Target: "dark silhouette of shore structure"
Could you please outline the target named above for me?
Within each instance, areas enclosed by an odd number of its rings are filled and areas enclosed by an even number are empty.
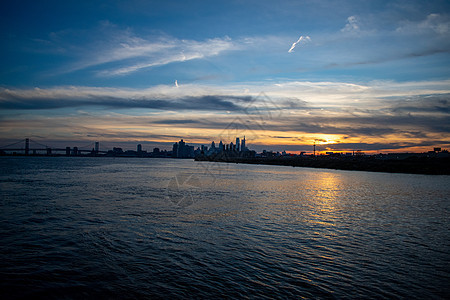
[[[316,156],[290,156],[268,157],[247,157],[225,156],[209,157],[201,156],[194,158],[199,161],[209,161],[229,163],[255,164],[276,165],[299,167],[319,168],[343,170],[379,172],[398,173],[426,174],[435,175],[450,175],[450,157],[425,156],[411,153],[409,157],[399,159],[394,155],[388,155],[382,156],[372,155],[368,156],[334,157],[324,155]]]
[[[446,175],[450,175],[450,155],[448,151],[437,147],[425,153],[397,153],[366,155],[360,151],[344,154],[340,153],[326,152],[326,155],[305,154],[293,154],[268,151],[264,150],[260,153],[249,149],[246,144],[246,139],[237,137],[234,143],[225,144],[221,141],[217,146],[213,140],[209,147],[202,145],[196,149],[186,143],[183,139],[173,144],[172,150],[162,150],[155,148],[150,152],[142,149],[142,145],[138,144],[136,150],[124,150],[118,147],[105,151],[100,150],[99,142],[91,143],[92,149],[83,149],[79,147],[52,148],[37,142],[27,139],[0,148],[0,156],[68,156],[91,157],[128,157],[193,159],[200,161],[231,163],[278,165],[286,166],[347,170],[381,172]],[[34,142],[37,146],[31,147],[29,142]],[[18,143],[25,146],[18,148]]]
[[[313,155],[306,155],[302,152],[300,155],[296,155],[269,151],[258,153],[245,147],[240,148],[230,142],[230,145],[219,147],[220,151],[202,151],[195,156],[195,161],[204,161],[230,163],[257,164],[276,165],[299,167],[321,168],[332,169],[362,171],[400,173],[426,174],[441,175],[450,175],[450,156],[448,151],[437,148],[426,153],[398,153],[388,154],[366,155],[359,150],[355,152],[346,154],[327,152],[327,155],[315,155],[315,150]],[[212,149],[214,146],[214,142],[212,142]]]

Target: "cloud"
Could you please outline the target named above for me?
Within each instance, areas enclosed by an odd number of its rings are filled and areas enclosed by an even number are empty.
[[[435,13],[431,13],[426,16],[426,18],[420,21],[412,22],[414,21],[406,21],[400,26],[396,30],[397,32],[402,33],[413,34],[434,33],[439,35],[446,36],[450,33],[450,17],[447,15]]]
[[[87,105],[91,105],[107,107],[140,107],[168,109],[197,109],[208,102],[214,108],[228,109],[235,111],[241,108],[248,112],[259,112],[274,109],[294,112],[303,110],[314,111],[322,109],[339,111],[363,109],[379,109],[389,107],[406,99],[410,100],[407,105],[420,103],[411,100],[422,99],[423,103],[431,103],[432,99],[446,100],[450,94],[449,79],[440,81],[413,81],[409,82],[375,81],[365,84],[359,84],[343,82],[333,82],[289,81],[270,84],[266,82],[251,82],[239,84],[217,85],[183,84],[183,90],[173,85],[160,85],[144,89],[117,88],[79,86],[59,86],[51,88],[38,88],[24,89],[0,88],[0,107],[12,109],[34,109],[68,107],[77,107]],[[444,106],[449,103],[440,105],[437,101],[435,106],[439,105]],[[203,109],[207,109],[211,106],[205,105]]]
[[[347,19],[347,23],[344,28],[341,29],[341,32],[346,32],[350,33],[353,32],[357,32],[360,30],[359,21],[357,17],[355,16],[349,16]]]
[[[202,124],[203,122],[199,120],[185,119],[160,119],[162,120],[157,120],[152,122],[152,124],[168,124],[166,125],[175,124],[183,124],[181,125],[190,124]]]
[[[332,63],[325,66],[327,68],[331,68],[348,67],[365,65],[378,64],[383,63],[405,59],[416,58],[435,55],[438,54],[443,54],[450,53],[450,48],[445,49],[445,45],[438,45],[439,48],[431,49],[419,49],[414,52],[407,52],[403,51],[400,53],[393,53],[387,54],[382,57],[378,57],[366,60],[357,61],[353,62],[341,63]]]
[[[120,108],[126,109],[135,108],[144,108],[160,110],[191,110],[234,111],[243,109],[240,103],[245,103],[251,100],[251,96],[217,95],[211,95],[207,94],[199,95],[167,95],[156,93],[151,90],[136,91],[130,90],[124,90],[109,88],[85,88],[68,87],[64,88],[16,90],[0,88],[0,107],[4,109],[13,109],[18,110],[22,109],[33,110],[52,109],[72,107],[94,106]]]
[[[300,43],[302,42],[303,44],[309,42],[307,41],[311,41],[310,37],[308,36],[300,36],[298,40],[292,44],[291,48],[288,50],[288,54],[289,53],[293,52],[294,48]]]
[[[387,15],[372,14],[350,15],[341,29],[333,34],[323,35],[316,35],[315,44],[323,46],[314,53],[315,59],[322,62],[325,69],[331,67],[335,68],[362,67],[357,69],[362,72],[367,72],[363,65],[367,64],[378,65],[384,70],[383,74],[389,73],[391,68],[398,72],[404,68],[413,70],[419,58],[435,55],[440,55],[428,63],[423,65],[422,70],[423,77],[439,77],[438,71],[445,77],[445,71],[432,67],[432,63],[450,53],[450,43],[448,37],[450,30],[450,17],[442,13],[425,15],[421,12],[422,18],[404,21],[407,18],[414,18],[418,15],[404,15],[394,17]],[[395,68],[392,64],[387,66],[386,62],[398,62],[399,67]],[[378,20],[384,17],[389,20],[380,24]],[[325,49],[332,49],[331,52]]]
[[[133,89],[78,87],[57,87],[49,89],[0,89],[0,133],[11,136],[15,132],[32,131],[64,135],[72,128],[90,135],[103,135],[105,128],[110,128],[111,138],[121,136],[144,137],[146,132],[152,135],[183,135],[186,130],[194,136],[218,137],[218,133],[238,119],[239,130],[246,130],[262,140],[282,141],[289,143],[301,144],[306,139],[294,140],[294,138],[304,135],[313,140],[329,135],[334,142],[381,144],[397,143],[403,145],[419,144],[427,141],[450,140],[450,93],[448,81],[422,82],[396,82],[380,81],[366,84],[354,84],[342,82],[282,82],[275,84],[264,82],[244,84],[251,91],[244,95],[242,85],[227,86],[183,85],[183,89],[176,88],[173,84],[145,89]],[[79,107],[97,107],[88,114],[84,111],[79,111]],[[253,92],[264,88],[266,92],[262,96]],[[135,108],[139,108],[137,115]]]
[[[40,39],[36,43],[45,49],[35,50],[41,52],[46,51],[53,54],[62,54],[74,58],[74,62],[63,67],[56,74],[69,73],[90,68],[100,76],[112,76],[127,75],[143,69],[167,64],[211,57],[238,48],[237,44],[227,36],[200,40],[180,39],[160,33],[151,35],[138,35],[129,28],[123,29],[108,22],[102,22],[98,27],[87,32],[66,30],[49,34],[48,41]]]
[[[97,73],[102,76],[110,76],[125,75],[147,68],[165,65],[177,62],[183,62],[196,59],[200,59],[218,55],[225,51],[234,49],[234,45],[229,38],[220,39],[222,38],[209,39],[204,41],[182,40],[173,38],[169,39],[165,39],[165,45],[158,50],[154,49],[154,42],[146,41],[142,41],[141,44],[132,46],[126,45],[127,51],[131,50],[135,55],[131,57],[126,57],[118,56],[114,61],[118,62],[122,61],[125,65],[124,67],[112,67]],[[119,45],[117,50],[122,50],[123,45]],[[158,46],[161,42],[156,43]]]
[[[323,151],[325,150],[340,151],[360,150],[365,151],[378,151],[387,149],[388,150],[399,150],[411,147],[421,147],[425,146],[430,148],[436,145],[450,145],[447,141],[437,140],[431,140],[431,141],[415,143],[402,142],[382,143],[363,143],[365,142],[357,143],[343,143],[329,144],[321,148],[325,149],[318,149]]]

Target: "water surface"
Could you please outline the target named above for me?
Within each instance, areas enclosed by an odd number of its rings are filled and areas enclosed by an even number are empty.
[[[450,292],[450,220],[450,176],[412,175],[312,169],[277,166],[229,164],[170,159],[43,157],[1,157],[0,162],[0,291],[2,298],[40,297],[51,298],[209,298],[213,297],[284,298],[447,298]]]

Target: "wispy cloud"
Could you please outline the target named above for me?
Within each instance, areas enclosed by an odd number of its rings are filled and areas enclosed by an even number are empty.
[[[59,49],[56,53],[62,53],[74,58],[75,62],[63,67],[58,73],[69,73],[80,70],[91,68],[100,76],[114,76],[130,74],[146,68],[165,65],[172,63],[212,57],[227,51],[239,48],[228,36],[202,40],[182,39],[160,33],[150,35],[136,34],[132,29],[122,29],[115,25],[108,22],[102,22],[99,27],[90,31],[89,33],[69,30],[51,33],[47,40],[35,41],[50,53],[55,53],[55,49]],[[87,36],[80,40],[80,36]],[[75,40],[79,44],[73,44]],[[40,48],[40,52],[45,51]]]
[[[360,30],[359,21],[357,16],[350,16],[347,18],[347,22],[344,28],[341,29],[341,32],[346,32],[348,33],[353,32],[351,33],[357,32]]]
[[[393,101],[397,98],[406,99],[413,99],[419,95],[429,95],[427,99],[431,101],[431,96],[439,97],[450,94],[450,79],[440,81],[416,81],[406,82],[384,81],[373,81],[365,84],[361,83],[322,81],[317,82],[307,81],[289,81],[273,83],[263,82],[248,82],[239,84],[217,85],[183,84],[181,89],[172,84],[168,85],[160,85],[144,89],[77,86],[59,86],[51,88],[0,88],[0,107],[12,109],[17,108],[31,108],[38,109],[55,107],[72,107],[88,105],[122,107],[142,107],[167,109],[172,108],[187,109],[208,109],[206,102],[211,102],[211,109],[224,108],[237,109],[252,101],[262,91],[284,109],[289,110],[303,109],[307,104],[314,103],[314,106],[308,105],[308,107],[325,108],[338,108],[342,110],[349,108],[379,108],[386,103],[379,100]],[[37,104],[46,102],[49,106],[41,107]]]
[[[288,54],[289,53],[293,52],[296,46],[300,43],[304,44],[305,43],[311,41],[311,38],[308,36],[300,36],[298,40],[292,44],[291,48],[288,50]]]
[[[183,95],[174,93],[168,94],[158,94],[157,89],[139,90],[125,90],[110,88],[66,87],[46,89],[34,89],[22,90],[0,89],[0,107],[4,109],[16,109],[36,110],[92,106],[120,108],[124,109],[139,108],[144,108],[156,110],[187,110],[210,111],[234,111],[243,109],[241,105],[251,100],[251,96],[219,95],[199,94]]]
[[[448,15],[436,13],[432,13],[427,15],[425,19],[418,21],[404,21],[402,25],[395,30],[400,33],[417,34],[421,34],[431,32],[441,35],[447,36],[450,32],[450,18]]]
[[[183,62],[192,60],[205,58],[218,55],[224,51],[231,50],[236,48],[230,38],[221,38],[209,39],[204,41],[184,40],[180,40],[173,38],[170,39],[166,38],[164,42],[143,41],[137,45],[118,45],[116,51],[121,52],[123,50],[130,51],[135,55],[131,56],[128,54],[124,55],[112,56],[115,59],[110,62],[122,62],[127,66],[109,68],[97,73],[102,76],[110,76],[125,75],[147,68],[164,65],[177,62]],[[153,45],[157,45],[156,49]]]

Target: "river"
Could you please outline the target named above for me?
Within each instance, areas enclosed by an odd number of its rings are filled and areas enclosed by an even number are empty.
[[[40,297],[49,299],[74,298],[284,298],[387,298],[444,299],[450,295],[450,176],[376,173],[261,165],[232,164],[171,159],[68,157],[0,157],[0,237],[0,296],[4,299]]]

